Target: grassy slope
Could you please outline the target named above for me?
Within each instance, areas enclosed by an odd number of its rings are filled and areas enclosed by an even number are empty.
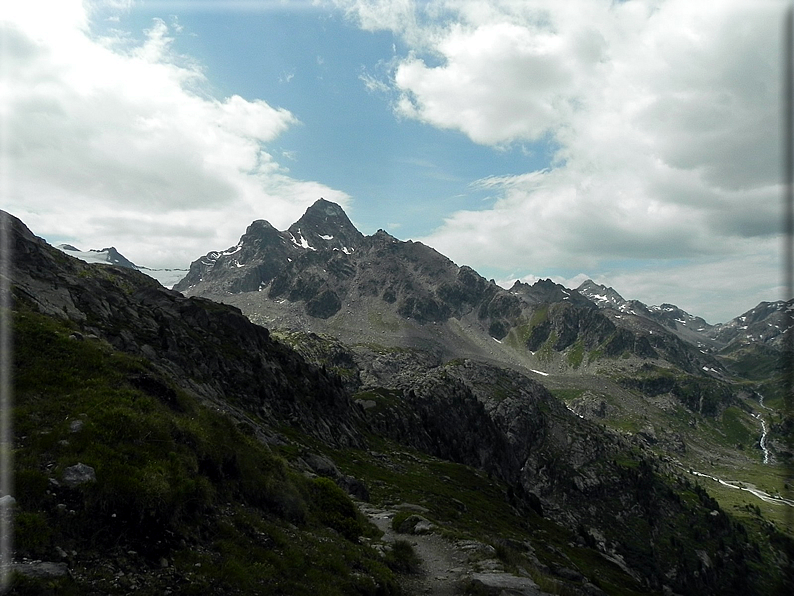
[[[37,581],[17,577],[14,593],[121,593],[162,594],[166,587],[176,593],[390,594],[399,590],[394,576],[374,550],[359,544],[357,537],[370,530],[343,492],[327,480],[308,480],[227,418],[204,407],[192,397],[177,390],[147,362],[119,353],[100,341],[70,339],[69,325],[29,311],[14,314],[15,350],[15,379],[16,559],[61,560],[56,547],[66,552],[75,579]],[[97,480],[71,489],[62,482],[63,469],[79,462],[95,468]]]

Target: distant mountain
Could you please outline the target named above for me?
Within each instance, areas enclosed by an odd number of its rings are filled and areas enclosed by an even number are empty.
[[[92,249],[84,252],[70,244],[60,244],[55,247],[69,255],[89,263],[110,264],[140,271],[154,278],[164,286],[170,288],[185,276],[188,270],[175,268],[151,268],[137,265],[125,257],[114,247],[104,248],[100,250]]]
[[[760,345],[775,350],[782,349],[783,336],[787,323],[786,308],[794,309],[794,300],[788,301],[762,302],[754,308],[725,323],[710,325],[703,318],[690,314],[674,305],[665,303],[659,305],[648,306],[637,300],[626,300],[612,288],[587,280],[575,290],[580,294],[587,297],[601,309],[609,309],[646,318],[663,325],[682,339],[699,347],[721,352],[733,352],[742,346]]]
[[[708,332],[713,326],[708,324],[704,319],[690,314],[674,305],[667,304],[648,306],[637,300],[626,300],[616,291],[612,288],[596,283],[591,280],[586,280],[577,288],[578,292],[591,300],[600,308],[611,308],[626,313],[649,318],[675,331]]]
[[[573,304],[590,308],[593,307],[590,297],[576,290],[570,290],[559,284],[554,283],[549,279],[540,280],[531,285],[523,283],[517,280],[510,290],[513,294],[519,296],[527,305],[547,304],[555,302],[568,301]]]
[[[653,305],[649,306],[637,300],[627,300],[611,287],[596,283],[591,280],[586,280],[577,288],[578,292],[592,300],[601,309],[613,309],[620,312],[645,318],[661,325],[683,340],[700,348],[708,348],[721,347],[714,340],[711,332],[714,327],[700,317],[692,315],[672,304]]]
[[[89,263],[97,263],[110,264],[137,270],[140,268],[135,264],[119,253],[115,247],[104,248],[100,250],[92,249],[84,252],[69,244],[60,244],[55,247],[71,256],[82,260]]]
[[[589,299],[600,308],[611,308],[625,312],[630,312],[630,304],[619,293],[612,288],[594,282],[588,279],[579,286],[576,291]],[[631,313],[635,315],[640,313]]]
[[[787,301],[761,302],[759,305],[726,323],[715,326],[709,330],[709,334],[715,341],[724,346],[758,343],[781,349],[789,314],[794,308],[794,300]]]
[[[237,245],[224,251],[213,251],[191,264],[190,273],[173,288],[188,295],[206,296],[237,305],[255,321],[276,327],[325,331],[332,326],[343,339],[353,341],[373,340],[409,347],[432,345],[446,353],[466,352],[487,355],[515,324],[521,313],[521,303],[518,297],[483,278],[470,268],[458,266],[435,250],[420,243],[400,241],[381,230],[371,236],[363,236],[351,223],[340,206],[321,199],[308,209],[303,217],[285,231],[278,231],[264,220],[252,222]]]

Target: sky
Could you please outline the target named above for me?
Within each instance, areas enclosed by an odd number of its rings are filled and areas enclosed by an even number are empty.
[[[762,302],[782,299],[782,66],[783,0],[565,0],[264,0],[258,1],[30,0],[0,5],[0,198],[0,205],[52,244],[69,243],[83,250],[113,246],[139,266],[184,268],[205,253],[234,246],[252,220],[263,219],[285,230],[319,197],[339,203],[363,234],[383,229],[400,239],[420,241],[505,286],[548,278],[573,288],[588,278],[648,304],[672,303],[712,323],[725,322]]]

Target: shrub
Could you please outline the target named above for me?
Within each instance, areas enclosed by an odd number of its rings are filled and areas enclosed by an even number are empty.
[[[315,478],[312,483],[312,499],[319,510],[318,515],[320,522],[337,531],[350,541],[356,541],[364,532],[363,524],[361,523],[357,509],[346,493],[330,480],[326,478]]]
[[[421,560],[410,543],[404,540],[398,540],[393,543],[391,549],[386,553],[385,560],[389,568],[398,573],[418,573],[421,568]]]

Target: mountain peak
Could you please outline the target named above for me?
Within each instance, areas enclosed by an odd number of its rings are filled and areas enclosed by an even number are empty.
[[[612,288],[601,284],[598,284],[589,278],[583,282],[576,290],[581,294],[588,298],[601,308],[613,308],[617,310],[624,310],[620,307],[626,305],[627,301],[616,291]]]
[[[592,302],[575,291],[570,290],[550,279],[541,279],[530,285],[517,280],[509,291],[515,295],[520,295],[527,304],[538,304],[568,301],[581,306],[586,306],[593,307]]]
[[[321,213],[328,217],[347,217],[342,207],[336,203],[328,201],[321,197],[307,209],[306,214]]]
[[[335,203],[320,198],[306,210],[303,216],[288,229],[296,244],[316,248],[326,248],[349,249],[358,245],[363,238],[363,236],[350,221],[342,207]]]

